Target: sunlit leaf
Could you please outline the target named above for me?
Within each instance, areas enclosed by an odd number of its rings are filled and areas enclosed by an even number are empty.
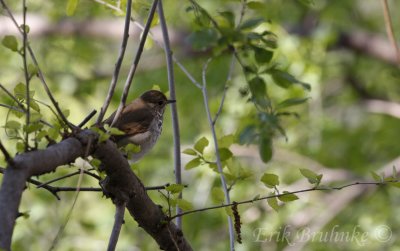
[[[306,178],[307,178],[309,183],[314,184],[319,184],[322,178],[322,174],[320,175],[319,175],[312,171],[313,170],[302,168],[304,169],[299,169],[302,175]]]
[[[188,170],[196,167],[200,165],[201,164],[201,160],[198,156],[197,158],[195,158],[190,161],[185,165],[185,169]]]
[[[202,154],[203,154],[205,147],[207,147],[209,144],[209,142],[207,138],[205,137],[200,138],[195,144],[194,147],[195,151],[196,150]]]
[[[229,148],[234,142],[234,140],[235,138],[233,134],[227,134],[229,135],[225,135],[218,140],[219,147],[222,148]]]
[[[298,197],[298,196],[292,193],[290,193],[286,191],[284,191],[283,194],[278,197],[279,200],[283,202],[288,202],[300,199]]]
[[[183,188],[184,190],[184,185],[180,184],[172,184],[168,185],[165,189],[170,192],[174,194],[174,193],[178,193],[182,192]]]
[[[276,197],[270,197],[272,198],[267,198],[267,202],[270,207],[277,212],[278,212],[279,208],[280,208],[278,204],[278,201]],[[276,195],[274,194],[273,194],[271,195]]]
[[[264,173],[260,180],[264,183],[264,185],[268,187],[269,188],[274,188],[274,187],[279,185],[279,176],[278,176],[274,174],[268,173]]]
[[[375,172],[374,171],[370,171],[372,178],[377,182],[382,182],[383,180],[383,178]]]
[[[184,150],[183,151],[182,153],[189,155],[196,156],[197,154],[197,153],[194,149],[188,148]]]
[[[75,12],[78,4],[78,0],[68,0],[66,9],[66,13],[69,17],[70,16],[74,15]]]
[[[211,191],[211,194],[212,198],[215,203],[223,203],[225,200],[225,196],[223,190],[219,187],[213,187]]]
[[[17,130],[21,128],[21,124],[18,121],[10,120],[6,122],[5,127],[5,128],[10,129],[15,129]]]
[[[193,204],[190,202],[184,199],[177,199],[177,201],[176,201],[178,206],[184,211],[188,211],[193,209]]]
[[[221,161],[225,161],[229,159],[234,155],[232,153],[229,149],[225,148],[221,148],[219,149],[220,159]]]

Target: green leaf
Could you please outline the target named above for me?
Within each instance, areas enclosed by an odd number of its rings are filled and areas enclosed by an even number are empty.
[[[247,3],[247,7],[250,9],[257,10],[261,10],[265,8],[265,6],[262,2],[250,1],[248,2]]]
[[[37,123],[32,123],[31,125],[30,123],[26,130],[28,134],[29,133],[30,133],[41,130],[43,128],[43,124]]]
[[[33,76],[37,74],[38,72],[38,67],[37,69],[36,65],[29,63],[31,64],[28,64],[27,68],[29,76]]]
[[[271,160],[273,153],[272,139],[269,137],[265,137],[265,136],[260,138],[259,151],[260,156],[262,160],[265,163],[267,163]]]
[[[319,175],[312,171],[313,170],[302,168],[304,169],[299,169],[302,175],[308,179],[309,183],[314,184],[319,184],[322,178],[322,174],[320,175]]]
[[[7,48],[15,52],[18,51],[18,42],[15,36],[10,35],[6,35],[2,40],[2,44]]]
[[[222,148],[229,148],[234,142],[234,140],[235,138],[233,134],[227,134],[229,135],[225,135],[218,140],[219,147]]]
[[[131,155],[131,154],[140,152],[141,148],[140,145],[132,144],[134,143],[130,143],[125,146],[124,145],[124,149],[127,154],[127,155]]]
[[[197,154],[197,153],[194,149],[188,148],[186,149],[181,153],[183,153],[189,155],[196,156]]]
[[[203,137],[201,138],[195,143],[194,148],[196,150],[200,153],[203,154],[205,147],[209,145],[209,140],[208,142],[207,138]]]
[[[78,4],[78,0],[68,0],[67,6],[66,9],[66,13],[69,17],[70,16],[74,15],[75,12]]]
[[[8,129],[13,129],[17,130],[21,128],[21,124],[18,121],[10,120],[8,121],[7,121],[4,127]]]
[[[226,11],[218,13],[226,20],[228,24],[227,26],[233,28],[235,24],[235,18],[234,14],[230,11]]]
[[[283,202],[288,202],[300,199],[298,197],[298,196],[292,193],[287,192],[289,191],[284,191],[282,195],[278,197],[279,200]]]
[[[22,32],[23,31],[24,33],[24,30],[27,35],[30,31],[30,29],[29,25],[23,24],[19,26]]]
[[[216,44],[216,43],[218,39],[218,33],[215,29],[211,28],[207,28],[202,30],[196,31],[190,34],[187,38],[187,42],[192,45],[193,48],[197,50],[204,50]]]
[[[40,117],[39,119],[41,119],[40,110],[39,104],[35,101],[31,99],[30,102],[30,107],[34,110],[38,112],[39,113],[35,113],[40,115]]]
[[[264,79],[263,79],[259,77],[256,77],[254,78],[248,82],[251,93],[252,93],[253,101],[257,104],[263,107],[268,107],[269,103],[269,102],[266,96],[266,85]]]
[[[223,190],[219,187],[213,187],[211,191],[211,194],[212,198],[215,203],[223,203],[225,200],[225,196]]]
[[[59,134],[59,130],[56,128],[49,128],[48,131],[48,135],[51,139],[56,140],[58,138]]]
[[[184,211],[188,211],[193,209],[193,207],[192,203],[184,199],[177,199],[177,204],[179,207],[180,208]]]
[[[383,180],[383,178],[375,172],[374,171],[370,171],[371,174],[373,179],[377,182],[382,182]]]
[[[20,153],[25,151],[25,144],[23,142],[19,141],[16,143],[16,147],[17,151],[18,152]]]
[[[40,131],[36,136],[36,138],[39,142],[41,140],[48,134],[47,131],[43,130],[44,131]]]
[[[276,69],[272,69],[268,71],[276,84],[281,87],[286,89],[294,84],[298,84],[302,85],[302,87],[308,90],[312,89],[311,88],[310,85],[309,85],[298,80],[293,76],[287,72],[280,70]]]
[[[225,161],[229,159],[233,156],[232,152],[229,149],[225,148],[220,148],[219,151],[221,163],[223,161]]]
[[[255,58],[258,64],[259,63],[260,65],[270,62],[273,56],[273,52],[270,50],[265,49],[260,47],[254,46],[252,46],[252,47],[254,51]]]
[[[276,109],[280,109],[289,107],[305,103],[309,98],[310,97],[305,97],[307,98],[290,98],[283,101],[276,106]]]
[[[254,19],[250,19],[243,22],[238,28],[241,30],[248,29],[252,29],[256,27],[261,24],[261,23],[265,21],[264,20],[263,18],[252,18]]]
[[[252,143],[255,139],[257,135],[256,125],[248,125],[242,130],[239,136],[239,144],[248,144]]]
[[[190,161],[185,165],[185,169],[187,170],[197,167],[201,164],[201,160],[198,156],[197,158],[195,158]]]
[[[26,96],[26,85],[22,83],[18,83],[14,88],[14,94],[16,98],[21,100],[25,100]],[[30,91],[29,95],[31,99],[32,99],[35,93],[35,91]],[[32,103],[31,104],[32,106]]]
[[[279,176],[278,176],[274,174],[268,173],[264,173],[260,180],[269,188],[273,188],[278,185],[279,185]]]
[[[267,202],[270,207],[277,212],[278,212],[279,208],[280,208],[278,204],[278,201],[276,197],[270,197],[272,198],[267,198]],[[273,194],[271,195],[276,195],[274,194]]]
[[[180,184],[171,184],[169,185],[165,188],[165,189],[171,193],[173,193],[173,194],[182,192],[183,188],[184,190],[184,185]]]
[[[125,135],[126,133],[122,131],[117,128],[113,127],[109,128],[109,133],[110,131],[111,135]]]

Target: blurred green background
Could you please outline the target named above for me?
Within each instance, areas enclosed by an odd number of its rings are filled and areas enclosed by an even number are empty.
[[[246,173],[250,177],[237,181],[231,192],[233,201],[251,199],[258,194],[265,197],[270,191],[259,180],[264,172],[280,175],[280,190],[293,191],[313,187],[300,175],[299,168],[308,168],[324,175],[322,185],[342,185],[360,181],[373,181],[370,171],[391,176],[393,165],[399,166],[400,69],[393,60],[394,54],[386,36],[383,12],[380,1],[364,0],[313,0],[266,0],[251,4],[246,9],[244,18],[261,17],[268,21],[261,25],[277,35],[278,46],[273,59],[297,78],[311,85],[310,93],[298,87],[283,89],[269,81],[267,85],[270,96],[281,100],[292,96],[310,97],[307,103],[289,109],[300,114],[299,118],[289,117],[282,120],[289,140],[277,135],[274,140],[274,157],[267,165],[260,160],[257,147],[253,145],[239,145],[237,139],[242,129],[254,119],[255,107],[239,94],[247,85],[240,67],[236,63],[222,113],[216,125],[218,136],[233,134],[236,142],[230,148],[235,157],[230,163],[230,168]],[[399,234],[400,230],[398,189],[387,186],[365,186],[350,187],[339,191],[299,193],[299,200],[286,204],[277,212],[273,211],[265,201],[239,206],[242,223],[242,244],[237,244],[237,250],[400,250]],[[30,27],[30,42],[51,90],[62,108],[70,111],[69,121],[78,124],[93,109],[99,110],[106,95],[119,49],[123,27],[123,14],[106,6],[124,6],[124,1],[80,1],[73,16],[66,16],[66,1],[38,1],[28,2],[28,23]],[[29,218],[18,218],[13,239],[13,250],[45,250],[49,248],[58,230],[63,223],[74,199],[74,193],[60,193],[61,202],[48,192],[30,185],[24,194],[20,211],[29,213]],[[114,208],[111,201],[94,192],[81,192],[71,217],[56,250],[104,250],[113,224]],[[196,27],[187,9],[190,5],[188,1],[165,0],[164,3],[174,54],[187,69],[200,81],[203,65],[211,55],[210,51],[198,51],[193,49],[187,38]],[[200,89],[194,86],[179,68],[175,67],[176,86],[182,149],[190,147],[203,135],[211,139]],[[183,218],[183,232],[195,250],[228,250],[229,241],[225,210],[220,209],[188,215]],[[162,137],[150,154],[133,167],[146,186],[174,183],[171,117],[167,109]],[[151,39],[146,46],[128,98],[133,99],[157,84],[163,92],[168,90],[164,51]],[[218,204],[211,194],[212,187],[220,185],[219,176],[205,165],[183,172],[183,182],[188,185],[183,196],[197,208]],[[208,89],[211,110],[214,115],[219,107],[231,57],[223,54],[210,63],[207,73]],[[10,92],[20,82],[24,81],[21,56],[0,45],[0,81]],[[127,215],[117,250],[156,250],[158,245]],[[108,114],[117,107],[124,82],[139,41],[140,31],[135,27],[131,34],[117,89]],[[241,2],[230,0],[202,0],[197,2],[213,15],[229,10],[239,15]],[[360,33],[372,36],[363,41],[379,51],[389,50],[389,59],[373,55],[349,42],[350,38]],[[17,35],[4,10],[0,8],[0,36]],[[134,18],[142,22],[146,16],[150,1],[134,1]],[[399,1],[389,1],[395,34],[400,37]],[[50,104],[38,79],[34,77],[31,83],[37,99]],[[57,172],[38,178],[43,181],[75,171],[76,167],[58,167]],[[8,139],[5,130],[0,130],[1,139],[11,153],[16,153],[16,141]],[[20,17],[22,3],[7,1],[15,15]],[[358,235],[352,239],[332,240],[329,236],[341,234]],[[76,177],[56,183],[61,186],[74,186],[78,182]],[[98,186],[97,181],[85,175],[82,186]],[[150,191],[150,196],[158,203],[167,206],[157,191]],[[6,108],[0,107],[3,127],[10,115]],[[162,41],[157,23],[152,29],[156,40]],[[51,122],[51,112],[42,105],[42,114]],[[378,47],[372,38],[382,38],[386,46]],[[4,93],[0,93],[1,103],[12,104]],[[191,159],[189,155],[182,155],[183,165]],[[205,151],[211,156],[212,149],[208,147]],[[83,166],[82,161],[77,161],[76,166]],[[1,165],[6,165],[2,158]]]

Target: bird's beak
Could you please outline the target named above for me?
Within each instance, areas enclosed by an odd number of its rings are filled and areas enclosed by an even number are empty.
[[[167,100],[167,104],[174,103],[177,101],[175,100]]]

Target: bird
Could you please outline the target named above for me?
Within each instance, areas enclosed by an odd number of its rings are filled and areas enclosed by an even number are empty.
[[[140,146],[140,151],[132,154],[129,158],[132,162],[136,162],[139,160],[151,150],[157,141],[162,131],[163,119],[164,112],[167,105],[176,102],[176,100],[170,100],[161,92],[157,90],[150,90],[145,92],[138,98],[122,108],[120,115],[112,126],[125,133],[122,135],[112,135],[118,147],[122,147],[130,143]],[[116,112],[113,112],[103,123],[111,126],[115,116]]]

